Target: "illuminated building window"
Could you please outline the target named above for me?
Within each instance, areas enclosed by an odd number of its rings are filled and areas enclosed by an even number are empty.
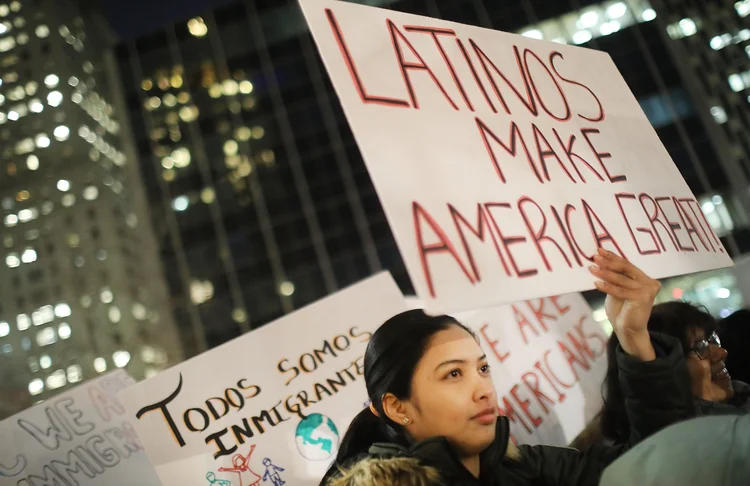
[[[107,363],[105,359],[101,357],[99,357],[94,360],[94,369],[99,373],[101,373],[107,370]]]
[[[697,33],[698,27],[696,23],[693,19],[689,18],[684,18],[676,23],[667,26],[667,31],[669,35],[672,39],[680,39],[686,37],[691,36]]]
[[[16,0],[16,1],[11,2],[10,7],[11,11],[14,12],[18,12],[21,10],[21,6],[20,2]]]
[[[252,82],[251,82],[247,80],[244,80],[239,83],[239,89],[240,93],[245,94],[251,94],[254,88]]]
[[[69,383],[76,383],[82,380],[83,376],[82,367],[79,365],[72,365],[67,368],[67,379]]]
[[[63,99],[63,94],[58,91],[51,91],[47,96],[47,102],[50,106],[55,107],[59,106],[61,103]]]
[[[16,18],[13,23],[16,28],[21,28],[25,26],[26,24],[25,19],[22,17],[16,17]]]
[[[26,93],[23,87],[21,86],[16,86],[15,88],[11,89],[8,93],[8,99],[12,101],[19,101],[23,99],[26,95]]]
[[[76,196],[73,194],[65,194],[61,199],[61,203],[63,207],[71,207],[75,204],[76,200]]]
[[[30,328],[32,322],[29,316],[25,314],[20,314],[16,316],[17,329],[20,331],[24,331]]]
[[[294,292],[295,291],[295,287],[293,283],[288,281],[283,281],[279,286],[279,293],[283,296],[287,296],[287,297],[291,296]]]
[[[16,144],[15,149],[16,154],[21,155],[29,153],[33,151],[35,147],[33,138],[28,138],[22,140]]]
[[[29,393],[33,396],[41,394],[44,390],[44,384],[43,380],[39,379],[34,379],[29,383],[28,388]]]
[[[247,314],[245,310],[240,308],[235,308],[232,312],[232,317],[235,322],[239,323],[246,322],[247,320]]]
[[[204,20],[200,17],[195,17],[197,18],[190,19],[187,24],[189,32],[196,37],[202,37],[206,35],[208,30],[207,26],[205,24]]]
[[[182,147],[177,149],[173,152],[172,151],[171,157],[174,161],[175,166],[178,168],[182,168],[186,167],[190,164],[191,160],[191,156],[190,151],[186,148]]]
[[[121,320],[122,315],[120,309],[116,306],[111,306],[108,310],[108,316],[109,320],[113,323],[119,323]]]
[[[187,196],[179,196],[172,201],[172,206],[175,211],[181,212],[186,210],[189,206],[189,200]]]
[[[35,326],[43,325],[53,321],[55,317],[53,307],[49,305],[41,307],[32,313],[32,321]]]
[[[105,288],[101,290],[100,295],[100,299],[102,303],[108,304],[112,302],[113,302],[114,296],[111,290],[107,288]]]
[[[113,361],[116,366],[121,368],[126,366],[129,362],[131,358],[130,353],[126,351],[120,350],[113,353]]]
[[[750,70],[737,74],[731,74],[728,79],[728,82],[731,88],[735,92],[739,92],[747,88],[750,88]]]
[[[191,122],[197,119],[199,112],[198,107],[194,106],[185,106],[180,109],[179,114],[180,118],[186,123]]]
[[[148,91],[152,89],[153,87],[153,81],[150,79],[144,79],[141,84],[141,88],[145,91]]]
[[[735,3],[734,6],[737,13],[740,17],[745,17],[750,15],[750,0],[740,0]]]
[[[21,262],[26,264],[35,262],[37,259],[37,255],[36,251],[30,248],[27,248],[22,254],[21,258]]]
[[[710,112],[714,119],[717,124],[723,124],[727,122],[728,118],[726,112],[722,107],[718,106],[714,106],[710,108]]]
[[[54,313],[57,317],[62,318],[69,317],[71,314],[71,310],[70,306],[65,303],[61,303],[56,305],[54,309]]]
[[[236,155],[238,151],[238,143],[234,140],[229,140],[224,143],[223,150],[226,156]]]
[[[142,304],[138,303],[134,303],[132,307],[132,311],[133,317],[139,320],[144,320],[147,316],[147,311],[146,307]]]
[[[36,99],[32,99],[29,103],[29,108],[31,112],[36,113],[40,113],[44,110],[44,105],[42,103],[40,99],[34,98]]]
[[[90,201],[97,199],[98,195],[98,188],[95,186],[89,186],[84,189],[83,194],[84,199]]]
[[[41,347],[47,346],[53,344],[57,342],[57,336],[53,327],[48,327],[41,330],[36,334],[36,340],[37,344]]]
[[[39,365],[42,369],[46,369],[50,368],[52,364],[52,360],[50,356],[48,355],[42,355],[39,360]]]
[[[12,227],[16,226],[18,222],[18,218],[17,215],[10,214],[12,215],[7,215],[4,220],[5,226],[8,227]]]
[[[203,203],[208,204],[212,203],[215,199],[215,191],[213,188],[207,187],[207,188],[202,189],[200,198]]]
[[[1,5],[0,6],[0,17],[5,17],[9,15],[10,11],[9,7],[5,4]]]
[[[0,52],[5,52],[9,51],[15,47],[16,45],[16,41],[14,37],[10,36],[2,39],[0,39]]]
[[[58,334],[60,338],[64,340],[70,338],[71,334],[72,334],[71,329],[68,323],[62,322],[58,327]]]
[[[64,141],[68,139],[69,137],[70,131],[68,127],[63,125],[57,126],[54,130],[53,134],[58,141]]]
[[[49,35],[50,31],[47,25],[41,24],[36,27],[35,32],[35,33],[38,38],[47,38]]]
[[[71,187],[71,185],[69,181],[64,179],[60,179],[59,181],[58,179],[57,186],[56,184],[57,189],[63,192],[67,192]]]
[[[164,96],[163,104],[168,107],[173,107],[177,104],[177,100],[176,96],[170,93],[169,93]]]
[[[0,337],[4,337],[8,335],[10,331],[10,326],[8,322],[4,321],[0,321]]]
[[[46,382],[48,389],[57,389],[67,385],[66,374],[64,370],[61,369],[56,371],[47,377]]]
[[[24,45],[28,44],[29,40],[29,35],[23,32],[18,35],[16,39],[18,45]]]
[[[11,253],[6,256],[6,261],[5,259],[6,265],[10,268],[16,268],[20,266],[21,262],[21,261],[17,253]]]

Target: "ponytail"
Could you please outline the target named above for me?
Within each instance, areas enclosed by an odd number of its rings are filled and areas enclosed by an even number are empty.
[[[341,468],[359,456],[367,454],[372,445],[378,443],[395,443],[401,445],[408,445],[408,440],[402,428],[394,425],[390,420],[374,415],[369,408],[364,408],[353,419],[340,443],[335,462],[330,468],[320,483],[320,486],[326,485],[330,479],[340,474]]]

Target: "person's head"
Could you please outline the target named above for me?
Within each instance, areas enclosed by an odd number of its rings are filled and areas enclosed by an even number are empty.
[[[727,353],[720,345],[716,334],[717,322],[706,310],[681,300],[654,305],[648,324],[649,331],[658,332],[674,337],[681,343],[690,376],[692,393],[697,398],[712,401],[724,401],[731,397],[733,393],[731,382],[724,363]],[[619,344],[617,337],[614,333],[608,342],[608,366],[604,384],[604,404],[601,415],[601,427],[604,437],[617,441],[626,440],[629,432],[629,424],[625,409],[624,399],[620,387],[616,350]]]
[[[438,486],[442,484],[438,471],[433,468],[420,464],[418,460],[411,458],[385,458],[381,459],[371,458],[355,464],[352,468],[342,471],[341,476],[330,482],[327,486]]]
[[[723,347],[727,350],[728,354],[726,360],[727,368],[732,375],[734,379],[746,383],[750,383],[750,355],[747,351],[750,347],[750,310],[744,309],[734,313],[719,323],[720,330],[719,334],[722,341]]]
[[[445,437],[460,457],[477,456],[494,441],[497,416],[497,399],[486,358],[474,335],[454,318],[447,316],[428,316],[421,310],[412,310],[395,316],[384,323],[373,335],[366,349],[364,361],[364,376],[368,394],[375,412],[365,408],[354,420],[343,438],[337,458],[339,465],[356,454],[365,453],[374,442],[393,442],[404,445],[439,436]]]
[[[269,458],[264,458],[262,462],[263,462],[264,466],[268,466],[271,465],[272,462],[271,461]]]

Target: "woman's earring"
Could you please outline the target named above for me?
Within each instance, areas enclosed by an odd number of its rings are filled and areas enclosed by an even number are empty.
[[[410,423],[410,419],[408,417],[404,417],[403,422],[404,425],[408,425]]]

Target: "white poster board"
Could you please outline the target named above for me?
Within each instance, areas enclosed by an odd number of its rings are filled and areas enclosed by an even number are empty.
[[[606,351],[607,335],[601,325],[594,320],[589,305],[579,293],[532,300],[511,305],[453,314],[457,319],[476,333],[488,358],[497,393],[500,413],[509,417],[513,436],[517,443],[568,446],[600,410],[602,405],[602,385],[607,366]],[[406,299],[410,308],[422,308],[422,300]]]
[[[732,265],[730,259],[705,218],[697,202],[616,67],[606,53],[466,25],[333,0],[299,0],[373,180],[418,296],[435,312],[460,311],[591,289],[595,281],[586,268],[599,245],[626,257],[655,279]]]
[[[115,396],[120,390],[136,383],[122,370],[118,370],[68,391],[0,422],[0,486],[160,486],[160,482],[139,440],[123,406]]]
[[[364,352],[371,333],[390,317],[407,309],[403,297],[389,273],[383,273],[333,295],[172,368],[123,392],[120,396],[130,415],[164,486],[207,485],[227,486],[274,485],[317,485],[336,455],[338,444],[352,419],[368,402],[363,376]]]

